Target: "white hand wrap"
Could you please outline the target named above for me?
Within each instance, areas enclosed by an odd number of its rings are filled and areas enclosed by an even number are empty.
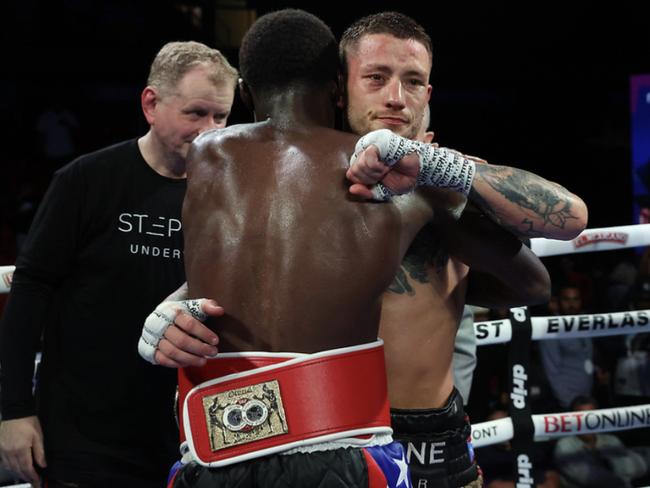
[[[355,152],[350,160],[350,166],[354,164],[359,154],[372,144],[378,148],[379,157],[387,166],[391,167],[409,154],[415,152],[419,155],[420,169],[416,182],[416,186],[435,186],[441,188],[447,188],[461,193],[467,197],[469,193],[475,173],[475,163],[456,151],[438,147],[416,141],[412,141],[396,134],[387,129],[380,129],[369,133],[359,139],[355,147]],[[396,194],[389,188],[379,182],[371,189],[376,200],[388,200]]]
[[[391,167],[407,155],[417,151],[417,142],[402,137],[387,129],[380,129],[371,132],[360,138],[355,147],[355,152],[351,158],[350,165],[353,165],[359,154],[372,145],[378,148],[380,158],[387,166]]]
[[[208,316],[202,311],[202,303],[208,299],[202,298],[198,299],[175,301],[166,301],[161,303],[156,308],[146,319],[143,328],[141,337],[138,344],[138,350],[141,357],[153,364],[157,364],[155,360],[155,352],[167,329],[174,324],[176,315],[179,310],[187,312],[198,320],[202,322],[206,320]]]
[[[441,188],[447,188],[461,193],[465,196],[469,195],[475,173],[475,162],[464,157],[461,153],[445,148],[437,148],[425,143],[418,143],[419,147],[417,152],[420,158],[420,171],[417,178],[416,186],[433,186]]]

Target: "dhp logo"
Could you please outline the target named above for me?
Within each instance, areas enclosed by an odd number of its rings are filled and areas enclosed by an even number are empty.
[[[522,454],[517,457],[517,466],[518,476],[517,481],[516,488],[532,488],[534,485],[534,481],[532,477],[532,469],[533,467],[528,456],[524,454]]]
[[[510,397],[514,405],[517,409],[524,409],[526,404],[526,396],[528,395],[528,391],[526,387],[527,376],[525,368],[519,364],[515,364],[512,368],[512,389]]]

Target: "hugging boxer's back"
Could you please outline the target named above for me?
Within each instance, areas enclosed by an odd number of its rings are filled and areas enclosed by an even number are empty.
[[[405,229],[403,210],[393,203],[372,203],[355,201],[348,193],[345,172],[357,138],[348,134],[321,127],[290,129],[275,126],[268,121],[237,126],[203,135],[195,142],[188,168],[188,189],[183,212],[183,225],[185,236],[185,264],[191,296],[215,297],[226,310],[226,316],[212,323],[220,336],[220,350],[254,350],[310,352],[376,340],[381,294],[393,278],[403,252]]]

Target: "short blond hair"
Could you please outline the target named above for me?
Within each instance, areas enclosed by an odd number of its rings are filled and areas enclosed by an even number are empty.
[[[147,84],[165,93],[174,89],[187,72],[196,66],[203,65],[209,68],[208,79],[216,86],[227,85],[235,88],[238,77],[238,72],[227,60],[220,51],[211,48],[201,43],[193,41],[180,41],[166,43],[157,54],[152,63],[149,73]]]

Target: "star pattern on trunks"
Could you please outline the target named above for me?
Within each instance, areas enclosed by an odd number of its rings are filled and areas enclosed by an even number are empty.
[[[408,471],[408,466],[403,453],[401,459],[396,459],[395,462],[399,469],[399,476],[396,483],[397,487],[403,486],[407,488],[412,488],[411,485],[409,476]]]
[[[365,448],[375,462],[385,479],[387,488],[412,488],[410,476],[410,472],[404,449],[399,443],[395,442],[382,446],[369,447]],[[371,484],[371,486],[377,486],[377,484]]]

